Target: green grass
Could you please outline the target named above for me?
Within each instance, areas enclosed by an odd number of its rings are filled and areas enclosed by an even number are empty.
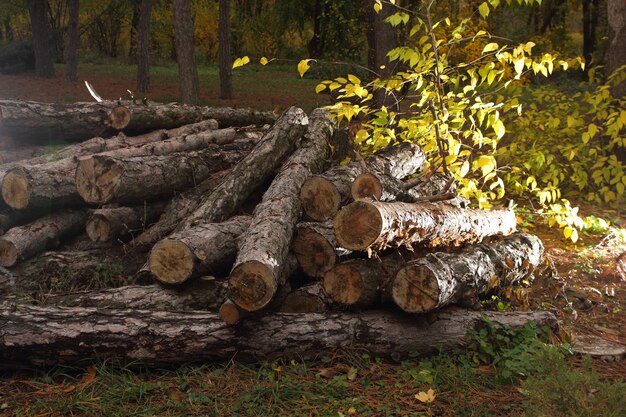
[[[89,367],[60,367],[33,375],[15,375],[0,381],[0,415],[30,416],[232,416],[489,416],[622,416],[625,410],[626,384],[623,380],[602,380],[591,368],[589,359],[579,366],[569,359],[566,349],[546,344],[529,331],[505,331],[490,334],[475,333],[472,340],[482,343],[482,348],[396,362],[373,358],[361,351],[349,351],[323,358],[244,365],[233,361],[217,365],[191,365],[173,369],[150,369],[122,366],[100,361]],[[422,403],[415,394],[434,389],[435,397],[431,403]],[[515,367],[508,363],[514,352],[517,356]],[[489,352],[482,360],[476,355]]]

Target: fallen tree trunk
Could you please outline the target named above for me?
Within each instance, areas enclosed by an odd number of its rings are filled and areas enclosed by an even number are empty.
[[[334,306],[334,302],[326,293],[321,282],[317,281],[292,291],[288,293],[288,294],[278,310],[282,313],[323,313],[328,311]]]
[[[42,145],[36,145],[32,146],[24,146],[16,147],[12,149],[6,149],[0,151],[0,164],[7,164],[11,162],[29,159],[38,157],[46,154],[50,152],[51,148],[50,146]]]
[[[210,194],[227,172],[228,171],[221,171],[212,175],[196,186],[172,197],[157,222],[151,226],[132,241],[132,246],[140,248],[150,248],[157,242],[173,232],[180,222],[193,213],[203,196]]]
[[[304,133],[308,122],[307,115],[299,108],[291,107],[280,117],[246,157],[237,164],[224,178],[218,187],[200,202],[192,214],[188,216],[176,229],[179,230],[199,224],[216,222],[221,221],[233,215],[238,207],[265,181],[280,167],[284,158],[291,153]]]
[[[5,303],[0,306],[0,360],[3,366],[48,365],[82,360],[93,355],[144,364],[165,364],[223,360],[255,361],[283,357],[317,356],[325,352],[349,347],[366,349],[373,356],[388,357],[392,355],[427,354],[465,346],[467,333],[484,325],[483,315],[496,326],[522,327],[532,320],[558,334],[560,324],[551,312],[519,312],[503,313],[448,310],[421,317],[391,312],[374,311],[351,314],[344,313],[270,314],[249,318],[236,326],[226,326],[217,314],[204,312],[171,312],[123,309],[71,308],[42,307]]]
[[[104,208],[92,211],[87,220],[86,225],[86,232],[91,240],[104,242],[126,236],[144,230],[146,226],[154,222],[162,212],[165,206],[165,201],[140,206],[130,207]]]
[[[376,174],[387,175],[393,178],[401,179],[420,170],[425,162],[425,156],[419,146],[408,143],[403,143],[386,148],[376,154],[365,159],[365,168],[358,162],[353,162],[331,168],[323,174],[310,177],[302,187],[300,194],[304,211],[312,220],[321,221],[329,219],[345,204],[351,199],[351,183],[363,172],[364,168]]]
[[[317,109],[311,114],[309,125],[302,144],[285,163],[283,167],[263,196],[262,200],[255,209],[250,227],[243,233],[238,244],[238,254],[229,277],[229,288],[231,299],[240,307],[248,311],[256,311],[268,304],[285,279],[284,268],[288,257],[294,229],[302,214],[302,209],[299,193],[301,186],[311,174],[321,172],[325,166],[331,150],[329,145],[334,127],[325,110]]]
[[[107,101],[96,103],[52,104],[22,101],[0,100],[0,133],[26,141],[47,143],[51,140],[78,141],[97,136],[112,136],[108,134],[119,130],[134,133],[174,128],[208,119],[216,119],[221,127],[272,123],[276,117],[270,112],[261,112],[249,109],[214,108],[184,105],[150,103],[146,105],[137,105],[130,102]]]
[[[381,251],[390,247],[410,247],[414,244],[427,244],[431,246],[445,246],[479,242],[486,236],[495,235],[508,235],[514,232],[516,227],[516,218],[513,210],[483,210],[458,208],[444,202],[423,203],[379,202],[371,200],[360,200],[345,206],[336,216],[334,222],[335,235],[340,246],[353,250],[368,250]]]
[[[116,288],[76,292],[67,294],[48,295],[44,301],[45,305],[61,307],[95,307],[101,309],[130,309],[176,311],[185,311],[200,310],[217,311],[226,298],[226,282],[217,280],[212,277],[200,277],[185,285],[173,287],[168,287],[160,285],[132,285]]]
[[[349,255],[351,251],[342,248],[338,246],[334,233],[333,227],[331,222],[318,223],[316,222],[302,222],[297,225],[292,244],[292,250],[300,266],[305,274],[312,278],[319,279],[323,277],[326,272],[335,266],[338,262],[340,257]]]
[[[119,157],[95,155],[88,159],[79,160],[75,175],[76,188],[81,197],[88,203],[102,204],[114,201],[121,204],[137,202],[153,198],[171,196],[174,192],[184,190],[208,178],[211,173],[228,168],[237,163],[249,152],[249,148],[236,151],[225,151],[215,144],[199,151],[156,156],[123,158]]]
[[[523,233],[517,233],[500,241],[487,244],[478,244],[465,247],[458,253],[432,253],[423,258],[414,260],[398,271],[393,281],[391,294],[395,303],[405,311],[413,313],[424,313],[456,302],[472,300],[477,301],[478,295],[484,294],[502,284],[512,285],[525,277],[540,263],[543,252],[543,246],[541,240],[535,236]]]
[[[36,219],[46,214],[45,212],[35,210],[25,211],[18,211],[7,208],[7,209],[0,211],[0,235],[4,234],[7,231],[16,226],[20,226]]]
[[[59,245],[62,240],[68,237],[79,233],[84,227],[86,216],[85,210],[77,210],[75,211],[65,211],[56,213],[43,217],[24,226],[15,227],[0,237],[0,265],[5,266],[11,266],[20,261],[30,257],[45,250]]]
[[[150,252],[148,259],[149,270],[160,282],[168,284],[180,284],[192,277],[207,273],[215,274],[231,267],[237,252],[237,239],[250,225],[251,218],[247,216],[238,216],[221,223],[212,223],[202,224],[171,235],[157,243]]]

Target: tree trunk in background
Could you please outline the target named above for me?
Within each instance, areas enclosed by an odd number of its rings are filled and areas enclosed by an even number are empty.
[[[322,13],[322,0],[315,0],[314,24],[313,35],[311,39],[308,44],[309,58],[313,59],[320,58],[322,53],[322,35],[321,31]]]
[[[233,95],[232,80],[232,66],[231,47],[230,24],[230,0],[220,0],[219,5],[219,64],[220,86],[220,99],[231,99]]]
[[[6,39],[9,43],[14,41],[14,37],[13,32],[11,24],[10,16],[6,16],[3,22]]]
[[[152,6],[152,0],[141,0],[138,28],[136,52],[137,58],[137,88],[138,92],[145,92],[149,91],[150,87],[149,60],[149,36],[150,18]]]
[[[609,43],[608,47],[605,71],[608,76],[623,65],[626,65],[626,3],[622,0],[607,0],[607,8],[609,32]],[[620,98],[626,96],[626,81],[623,81],[619,84],[612,87],[611,91],[614,97]],[[626,160],[623,156],[621,160]]]
[[[138,44],[137,36],[139,28],[139,23],[140,9],[142,0],[133,0],[132,9],[132,13],[130,35],[130,46],[128,56],[130,62],[134,62],[137,56],[137,42]]]
[[[65,52],[66,56],[66,71],[65,76],[66,80],[73,81],[77,81],[77,55],[79,39],[79,33],[78,29],[79,23],[79,0],[68,0],[69,19],[66,48]]]
[[[53,78],[55,72],[50,51],[51,49],[47,16],[48,4],[48,0],[28,0],[28,6],[31,22],[34,52],[35,53],[36,75],[43,78]]]
[[[368,0],[367,5],[369,12],[369,23],[367,31],[368,51],[368,67],[377,74],[379,78],[384,79],[389,77],[393,74],[393,69],[391,64],[387,58],[387,54],[391,49],[395,48],[397,43],[395,29],[384,20],[398,10],[395,7],[385,2],[380,12],[377,14]],[[394,105],[395,101],[392,96],[387,95],[383,89],[379,89],[374,92],[374,96],[377,107]]]
[[[599,6],[599,0],[583,0],[582,4],[583,14],[583,56],[586,62],[585,69],[585,77],[589,70],[594,52],[596,48],[596,32],[598,20]]]
[[[181,97],[182,103],[197,103],[198,99],[198,77],[194,53],[194,19],[192,15],[190,2],[186,0],[174,0],[174,20],[177,62],[178,60]]]

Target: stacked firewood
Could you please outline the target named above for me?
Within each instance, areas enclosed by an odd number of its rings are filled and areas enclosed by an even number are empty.
[[[267,357],[286,350],[297,355],[358,343],[380,353],[426,351],[463,344],[463,335],[480,321],[480,314],[464,310],[435,311],[425,323],[393,311],[397,307],[409,313],[427,313],[452,303],[476,306],[478,297],[503,284],[510,285],[529,275],[539,264],[544,249],[538,237],[516,232],[516,217],[510,209],[485,211],[467,208],[465,200],[455,195],[453,181],[440,175],[423,173],[426,158],[417,144],[395,144],[365,159],[353,155],[354,162],[336,164],[351,152],[346,136],[320,108],[309,114],[293,106],[279,116],[254,110],[111,102],[52,105],[29,102],[0,101],[0,134],[34,145],[19,154],[30,158],[9,162],[11,152],[5,152],[0,171],[3,205],[0,217],[0,266],[9,267],[0,278],[0,292],[6,299],[0,310],[0,359],[43,363],[73,360],[93,352],[151,362],[172,362],[228,357],[237,352],[244,357]],[[43,305],[28,305],[11,291],[11,285],[46,279],[44,275],[63,270],[64,279],[85,280],[116,256],[123,256],[124,272],[142,284],[64,294],[48,294]],[[532,318],[555,326],[555,318],[546,313],[518,313],[506,318],[492,315],[491,319],[516,326]],[[49,153],[41,145],[57,137],[77,142]],[[435,343],[422,342],[430,327],[439,334]],[[387,312],[361,312],[382,306]]]

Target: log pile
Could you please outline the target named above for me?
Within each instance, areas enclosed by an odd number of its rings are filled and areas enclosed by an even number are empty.
[[[480,324],[480,314],[447,305],[470,305],[499,286],[515,284],[531,274],[542,258],[543,244],[534,236],[516,232],[516,217],[510,209],[475,210],[454,193],[455,183],[439,174],[424,174],[426,158],[418,145],[403,143],[390,146],[367,158],[331,167],[331,162],[347,158],[336,150],[352,148],[322,108],[308,114],[293,106],[278,117],[268,113],[241,109],[189,107],[176,105],[108,103],[63,105],[0,101],[0,132],[26,144],[25,159],[7,157],[0,169],[2,196],[0,224],[0,363],[49,363],[70,361],[94,354],[150,363],[166,363],[208,359],[273,357],[279,354],[306,355],[356,344],[380,354],[426,352],[463,345],[465,334]],[[488,313],[495,324],[520,325],[532,319],[555,328],[559,325],[550,313]],[[72,144],[49,153],[31,150],[44,136],[56,135]],[[54,274],[70,283],[69,290],[60,292],[44,286]]]

